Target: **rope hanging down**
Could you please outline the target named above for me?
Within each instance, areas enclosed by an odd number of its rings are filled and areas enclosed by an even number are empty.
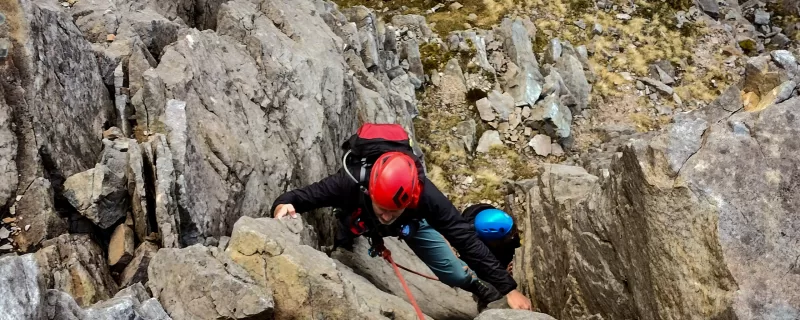
[[[403,277],[398,266],[394,261],[391,256],[391,252],[386,248],[382,248],[380,254],[387,262],[391,264],[393,268],[395,273],[400,281],[402,286],[417,314],[419,320],[425,320],[425,316],[419,307]],[[432,277],[426,276],[416,272],[403,267],[403,269],[425,277],[429,279],[439,280]]]

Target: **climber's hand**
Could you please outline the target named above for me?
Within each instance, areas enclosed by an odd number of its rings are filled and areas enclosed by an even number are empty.
[[[509,306],[513,309],[531,310],[532,308],[531,301],[520,292],[517,290],[513,290],[507,294],[507,301]]]
[[[280,219],[282,218],[288,214],[292,218],[297,218],[297,214],[293,205],[289,204],[281,204],[276,207],[276,208],[272,216],[276,219]]]

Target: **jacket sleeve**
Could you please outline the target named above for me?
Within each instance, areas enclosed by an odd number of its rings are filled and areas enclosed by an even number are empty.
[[[274,202],[270,210],[270,215],[272,215],[276,207],[281,204],[292,204],[295,208],[296,212],[302,213],[321,208],[343,205],[347,199],[351,199],[354,192],[358,192],[358,187],[355,182],[350,179],[340,170],[340,171],[319,181],[305,187],[292,190],[285,193],[278,197]]]
[[[419,210],[421,210],[429,224],[444,236],[459,253],[461,259],[467,263],[469,267],[475,271],[478,277],[492,284],[501,294],[506,295],[518,286],[509,273],[503,268],[498,260],[478,237],[474,231],[448,198],[426,178]]]

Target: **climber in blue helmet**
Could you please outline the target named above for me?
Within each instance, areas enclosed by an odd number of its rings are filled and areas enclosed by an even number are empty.
[[[471,224],[479,238],[499,261],[502,267],[511,272],[512,264],[515,253],[515,249],[521,246],[518,230],[512,217],[507,213],[488,204],[478,204],[467,207],[462,214]]]

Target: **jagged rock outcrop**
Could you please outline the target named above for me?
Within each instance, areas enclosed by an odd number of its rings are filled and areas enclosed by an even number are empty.
[[[299,219],[280,221],[269,218],[255,219],[243,216],[236,224],[226,253],[238,264],[245,269],[257,284],[271,287],[274,295],[276,319],[316,318],[337,319],[417,319],[412,306],[396,296],[383,292],[346,266],[307,245],[308,243],[301,235],[305,227]]]
[[[57,290],[48,290],[44,298],[46,301],[44,307],[44,319],[53,320],[95,320],[118,319],[157,320],[172,320],[155,298],[151,298],[143,286],[139,283],[120,291],[111,299],[97,303],[85,309],[81,309],[67,293]]]
[[[142,73],[142,87],[132,99],[141,125],[149,132],[164,132],[174,165],[174,213],[180,212],[176,222],[181,245],[201,243],[209,236],[219,237],[230,232],[239,216],[262,216],[271,204],[263,199],[273,199],[291,185],[309,183],[325,176],[338,165],[338,146],[355,128],[356,122],[353,114],[361,114],[363,120],[401,122],[410,129],[409,107],[414,104],[413,88],[388,78],[385,73],[386,66],[378,64],[368,72],[362,57],[374,57],[372,53],[355,52],[355,48],[342,49],[343,28],[353,20],[358,27],[357,36],[371,44],[378,31],[366,14],[345,16],[328,4],[305,1],[237,1],[225,2],[219,6],[216,31],[181,30],[177,42],[165,47],[157,67]],[[383,52],[383,41],[374,41],[374,47],[361,49]]]
[[[452,288],[439,282],[404,272],[404,277],[423,312],[435,319],[469,319],[475,317],[477,313],[477,303],[472,299],[472,294],[457,288]],[[338,250],[332,254],[333,258],[352,268],[355,272],[364,277],[380,289],[407,300],[406,295],[391,266],[382,258],[372,258],[367,254],[369,247],[366,239],[358,237],[352,252],[345,250]],[[392,253],[393,259],[404,266],[427,275],[434,276],[432,272],[414,253],[407,245],[392,238],[385,238],[385,245]]]
[[[555,165],[546,165],[539,180],[517,182],[515,214],[523,227],[525,243],[516,261],[523,291],[534,296],[539,309],[562,319],[581,319],[596,315],[606,318],[647,318],[772,319],[776,317],[797,317],[800,313],[799,278],[794,271],[800,251],[793,245],[800,237],[793,227],[799,223],[797,217],[797,160],[784,155],[797,152],[797,123],[800,97],[754,112],[747,112],[731,105],[742,101],[726,95],[703,110],[682,115],[661,135],[634,138],[614,154],[609,167],[596,166],[596,176],[581,168]],[[738,98],[735,86],[731,95]]]
[[[166,320],[171,319],[165,312],[158,301],[150,297],[147,292],[141,284],[136,284],[117,293],[113,298],[90,305],[86,309],[82,309],[70,293],[57,289],[48,289],[48,282],[47,277],[52,276],[47,268],[37,261],[37,254],[27,254],[22,256],[8,256],[0,258],[0,292],[3,297],[0,302],[3,311],[0,318],[12,320],[21,319],[74,320],[127,319],[156,320]],[[83,275],[79,266],[73,264],[67,279],[73,278],[73,281],[80,281]],[[81,289],[93,289],[88,287]]]
[[[61,290],[71,295],[81,307],[86,307],[98,302],[112,298],[120,290],[117,284],[111,276],[106,256],[101,248],[87,235],[80,235],[66,234],[44,242],[42,248],[34,254],[40,267],[40,273],[43,278],[44,288]]]
[[[18,138],[17,164],[20,176],[19,186],[24,188],[44,170],[49,171],[51,183],[60,184],[59,180],[94,167],[102,149],[101,139],[104,123],[113,122],[114,112],[109,93],[104,84],[91,46],[69,16],[57,2],[45,1],[12,1],[7,8],[7,34],[1,35],[8,38],[12,45],[8,58],[0,70],[6,80],[3,84],[6,104],[11,105],[13,113],[17,114]]]

